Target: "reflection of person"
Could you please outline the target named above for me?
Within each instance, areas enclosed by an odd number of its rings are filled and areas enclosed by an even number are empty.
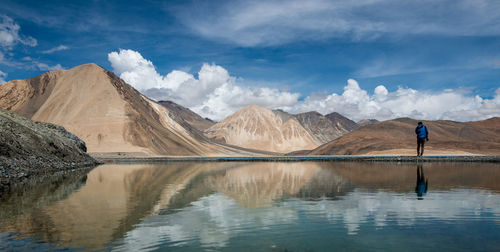
[[[417,178],[415,190],[419,199],[423,199],[423,195],[427,192],[428,186],[428,181],[424,176],[423,166],[422,164],[418,164],[417,167]]]
[[[421,122],[418,122],[418,126],[416,127],[415,132],[417,136],[417,156],[422,156],[424,151],[424,147],[425,141],[429,141],[428,135],[428,131],[427,127]]]

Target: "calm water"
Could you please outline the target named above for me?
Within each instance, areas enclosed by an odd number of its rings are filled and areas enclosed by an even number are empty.
[[[327,162],[299,162],[295,163],[180,163],[160,164],[102,165],[90,171],[59,178],[33,189],[25,188],[0,197],[0,250],[70,250],[75,249],[124,251],[153,250],[184,251],[344,251],[386,250],[399,251],[443,250],[464,251],[500,251],[500,164],[475,164],[427,163],[420,167],[416,164]]]

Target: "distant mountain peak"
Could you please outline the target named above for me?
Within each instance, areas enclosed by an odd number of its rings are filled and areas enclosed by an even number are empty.
[[[247,106],[214,125],[205,131],[207,137],[230,144],[246,148],[263,150],[265,151],[285,153],[293,151],[311,149],[319,145],[300,124],[293,116],[281,110],[272,110],[255,105]]]

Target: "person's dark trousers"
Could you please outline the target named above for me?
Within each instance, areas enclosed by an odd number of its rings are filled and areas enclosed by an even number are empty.
[[[424,151],[425,138],[417,138],[417,156],[422,156]]]

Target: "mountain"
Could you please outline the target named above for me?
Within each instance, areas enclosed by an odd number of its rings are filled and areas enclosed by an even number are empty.
[[[304,127],[292,116],[287,113],[277,111],[273,112],[273,110],[253,105],[244,108],[231,115],[220,122],[205,130],[206,136],[217,141],[246,148],[283,153],[299,150],[312,149],[319,145]]]
[[[365,120],[361,120],[357,122],[358,127],[362,127],[365,126],[379,122],[378,120],[374,119],[363,119]]]
[[[201,132],[207,129],[216,123],[206,118],[203,118],[188,108],[182,106],[171,101],[159,101],[158,103],[163,106],[169,110],[169,116],[175,120],[179,122],[179,121],[184,122],[188,124]]]
[[[356,123],[337,113],[334,113],[324,116],[317,112],[310,112],[298,114],[291,114],[281,110],[272,110],[256,106],[248,106],[209,128],[205,132],[206,136],[216,141],[246,148],[275,152],[286,153],[306,150],[310,150],[322,144],[326,143],[343,135],[358,127]]]
[[[323,144],[331,141],[357,128],[357,126],[355,122],[335,112],[324,116],[316,111],[311,112],[296,114],[295,117],[301,124],[313,137],[318,143]]]
[[[393,120],[385,121],[365,126],[343,136],[319,147],[310,152],[311,155],[348,155],[371,154],[405,154],[416,155],[416,137],[414,131],[418,121],[410,118],[400,118]],[[427,121],[423,123],[428,127],[430,141],[426,143],[424,154],[434,153],[439,154],[487,154],[500,155],[500,118],[496,117],[487,120],[472,122],[460,122],[440,120],[438,121]]]
[[[175,119],[176,112],[172,112],[167,108],[145,97],[114,74],[95,64],[85,64],[66,70],[52,71],[30,79],[10,81],[0,86],[0,107],[10,110],[33,120],[52,123],[63,126],[68,130],[86,142],[89,152],[105,154],[150,155],[204,155],[219,154],[228,155],[241,152],[234,149],[209,142],[206,138],[199,133],[183,126],[181,121]]]
[[[26,179],[35,178],[39,179],[45,174],[53,174],[57,172],[77,168],[83,166],[92,166],[98,163],[86,153],[86,146],[84,142],[74,135],[68,132],[62,127],[56,125],[45,123],[35,122],[8,111],[0,109],[0,191],[10,184],[24,181]]]

